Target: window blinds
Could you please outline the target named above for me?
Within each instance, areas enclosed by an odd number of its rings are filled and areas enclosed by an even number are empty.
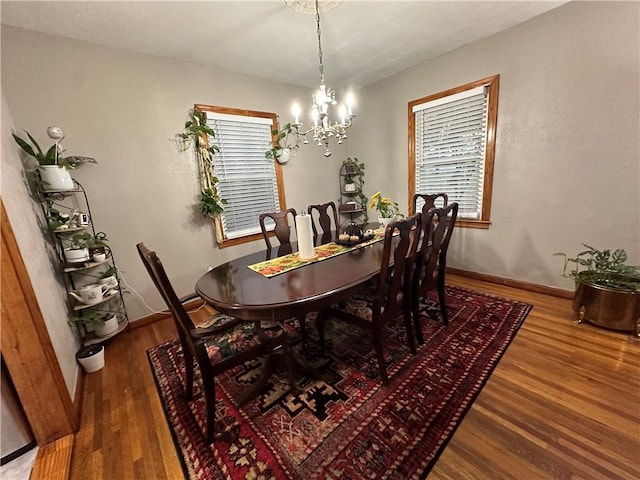
[[[258,219],[261,213],[279,211],[279,201],[274,160],[265,157],[265,151],[271,148],[272,140],[271,134],[272,122],[270,118],[254,117],[207,112],[207,123],[215,131],[215,137],[208,140],[218,146],[220,150],[214,157],[214,171],[219,181],[218,188],[220,196],[228,201],[220,218],[225,238],[232,239],[261,232]]]
[[[459,214],[461,218],[480,219],[482,204],[488,107],[488,88],[482,86],[476,88],[414,106],[415,126],[416,192],[433,194],[446,191],[450,203],[459,202]]]

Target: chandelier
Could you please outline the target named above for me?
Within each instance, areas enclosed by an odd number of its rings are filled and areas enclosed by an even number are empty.
[[[324,157],[331,156],[329,141],[333,136],[339,145],[347,138],[346,129],[352,125],[352,120],[357,115],[352,112],[353,98],[350,93],[346,99],[346,104],[339,107],[339,120],[330,118],[329,107],[337,105],[335,91],[325,85],[320,25],[319,2],[315,0],[315,10],[317,30],[320,83],[320,87],[312,96],[311,116],[313,124],[306,130],[301,129],[303,125],[300,121],[300,108],[297,103],[293,105],[294,122],[291,124],[297,134],[305,136],[304,144],[308,144],[307,135],[311,135],[316,145],[325,147]]]

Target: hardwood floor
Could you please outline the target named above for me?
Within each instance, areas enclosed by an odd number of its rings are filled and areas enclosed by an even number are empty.
[[[570,301],[545,295],[451,275],[447,283],[533,304],[534,308],[429,475],[428,479],[640,479],[640,343],[628,334],[608,331],[584,324],[574,325]],[[100,372],[86,376],[80,430],[75,439],[70,479],[181,479],[182,472],[148,364],[146,349],[176,337],[170,318],[128,332],[115,338],[106,351],[106,365]]]

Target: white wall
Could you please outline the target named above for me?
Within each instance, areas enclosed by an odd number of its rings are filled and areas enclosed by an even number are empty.
[[[572,281],[560,276],[562,260],[552,254],[559,251],[574,254],[582,250],[583,242],[602,249],[625,248],[632,264],[640,265],[640,110],[639,49],[640,2],[573,2],[487,39],[471,44],[373,85],[360,92],[360,126],[351,139],[353,147],[367,163],[367,196],[380,189],[407,207],[408,160],[407,102],[494,74],[501,74],[491,224],[490,230],[458,229],[452,239],[448,264],[455,267],[538,284],[573,289]]]
[[[2,129],[1,133],[2,143],[0,192],[27,270],[55,352],[68,390],[72,398],[75,392],[77,367],[75,358],[78,342],[67,322],[68,315],[67,298],[58,267],[55,262],[56,254],[47,240],[47,235],[42,212],[38,204],[31,198],[24,174],[23,166],[17,151],[14,147],[15,143],[11,135],[13,123],[3,94],[2,99]]]
[[[217,248],[212,227],[199,213],[195,204],[199,190],[197,166],[192,153],[179,153],[170,140],[182,130],[189,108],[199,103],[279,113],[282,124],[291,120],[291,106],[296,99],[303,106],[311,101],[308,90],[189,64],[36,33],[9,27],[2,27],[2,86],[17,130],[26,129],[47,147],[52,143],[46,136],[46,127],[53,124],[61,126],[67,135],[64,142],[68,154],[87,155],[98,159],[99,165],[86,164],[72,174],[87,189],[95,226],[107,234],[118,265],[127,281],[155,309],[165,309],[139,259],[135,246],[140,240],[159,253],[179,295],[189,293],[207,265],[216,265],[246,253],[264,248],[263,241],[222,249]],[[298,209],[338,197],[337,173],[346,148],[336,149],[333,156],[326,160],[321,148],[307,144],[283,167],[287,205]],[[129,316],[134,319],[151,314],[133,292],[125,298]]]

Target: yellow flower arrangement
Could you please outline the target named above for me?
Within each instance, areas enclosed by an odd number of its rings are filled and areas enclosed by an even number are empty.
[[[369,205],[369,209],[374,209],[374,208],[378,211],[380,218],[392,218],[400,213],[398,204],[392,200],[388,197],[382,197],[380,191],[377,191],[371,198]]]

